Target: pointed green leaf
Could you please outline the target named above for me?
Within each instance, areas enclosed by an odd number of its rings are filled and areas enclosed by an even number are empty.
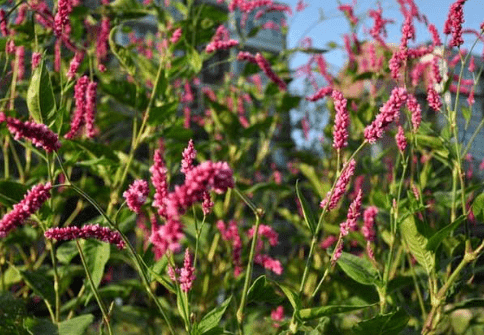
[[[23,325],[25,329],[29,331],[29,334],[42,335],[57,335],[59,334],[57,325],[52,324],[50,320],[33,318],[27,318],[26,320],[25,318]]]
[[[283,298],[275,292],[274,287],[267,279],[265,275],[261,275],[255,280],[249,289],[247,298],[248,304],[252,301],[261,302],[266,302],[272,304],[278,304]]]
[[[278,283],[278,285],[288,299],[292,306],[296,312],[300,310],[301,308],[301,302],[299,298],[299,297],[294,290],[284,284]]]
[[[337,263],[346,274],[354,280],[364,285],[371,285],[380,286],[380,277],[378,272],[373,266],[367,259],[358,257],[349,253],[343,252]]]
[[[371,319],[362,321],[355,325],[352,330],[354,335],[392,335],[399,334],[404,328],[407,325],[409,318],[403,309],[398,310],[398,311],[382,315],[379,315]]]
[[[404,219],[400,225],[401,234],[410,252],[421,266],[423,266],[427,273],[430,274],[434,270],[435,264],[435,254],[424,247],[427,245],[427,238],[418,231],[415,221],[415,219],[411,214]]]
[[[82,250],[85,257],[88,268],[96,288],[98,287],[100,283],[104,273],[105,266],[110,256],[110,245],[111,244],[92,239],[84,240],[82,244]]]
[[[437,248],[443,240],[453,232],[456,228],[460,226],[461,223],[465,221],[466,217],[465,215],[461,215],[461,216],[456,219],[456,220],[440,230],[434,234],[429,239],[426,246],[426,249],[435,252]]]
[[[297,196],[301,205],[305,221],[309,228],[313,236],[315,232],[317,227],[317,224],[314,216],[309,205],[306,200],[304,196],[300,191],[298,185],[299,180],[297,180],[296,183],[296,190]]]
[[[30,115],[34,120],[35,122],[49,125],[55,115],[56,105],[54,94],[49,74],[43,61],[37,67],[33,72],[27,93],[27,104]]]
[[[24,184],[5,180],[7,181],[0,181],[0,203],[7,206],[11,206],[21,201],[27,192],[28,188]]]
[[[338,305],[324,306],[311,308],[301,309],[299,312],[300,320],[307,321],[319,318],[326,316],[330,316],[336,314],[350,312],[356,310],[370,307],[376,304],[372,304],[370,305],[363,305],[359,306],[347,305]]]
[[[228,297],[221,305],[215,308],[204,316],[198,325],[198,329],[199,333],[203,335],[203,334],[208,335],[209,331],[213,329],[219,325],[222,317],[230,303],[233,296]]]
[[[88,327],[94,320],[94,316],[91,314],[86,314],[64,321],[59,324],[59,334],[74,335],[83,335]]]
[[[75,241],[67,241],[69,242],[65,242],[56,249],[56,256],[60,263],[66,264],[70,264],[73,258],[77,256],[78,254],[78,250]]]
[[[472,298],[474,299],[469,299],[452,305],[449,309],[446,308],[445,313],[447,313],[447,314],[459,309],[480,308],[484,307],[484,299],[480,298]]]

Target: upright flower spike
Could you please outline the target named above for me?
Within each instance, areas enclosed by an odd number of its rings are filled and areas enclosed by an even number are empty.
[[[441,106],[442,108],[442,103],[440,97],[433,87],[431,86],[429,86],[427,90],[427,100],[430,107],[436,111],[440,111]]]
[[[31,62],[32,66],[32,70],[34,70],[40,63],[42,57],[41,53],[37,52],[33,52],[32,54],[32,58]]]
[[[334,127],[333,132],[333,147],[338,150],[345,148],[348,144],[347,140],[348,136],[349,115],[346,107],[347,103],[347,99],[344,99],[343,94],[339,91],[333,89],[332,95],[336,112]]]
[[[89,79],[87,76],[83,76],[79,78],[74,88],[75,110],[71,122],[71,128],[69,132],[64,136],[68,139],[71,139],[75,137],[84,123],[85,121],[86,97],[86,91],[89,83]]]
[[[168,194],[167,177],[167,171],[162,155],[162,148],[155,150],[154,156],[153,160],[154,160],[153,164],[150,168],[151,177],[151,181],[155,189],[154,201],[153,202],[153,207],[157,208],[159,215],[167,219],[165,200]]]
[[[240,237],[238,228],[235,220],[231,220],[226,228],[225,224],[221,219],[217,223],[217,227],[221,234],[223,240],[226,241],[231,242],[232,246],[232,260],[234,267],[234,277],[239,276],[242,272],[241,254],[242,250],[242,241]]]
[[[444,25],[444,34],[448,35],[452,33],[452,37],[449,43],[449,47],[460,47],[464,42],[462,38],[462,25],[464,21],[463,14],[463,6],[467,0],[456,0],[451,6],[449,12],[448,17]]]
[[[57,4],[58,8],[57,7],[57,12],[54,18],[54,32],[57,37],[61,37],[65,33],[69,34],[71,29],[69,15],[72,11],[72,6],[69,0],[59,0]]]
[[[0,111],[0,123],[6,122],[8,130],[14,135],[15,140],[20,140],[21,138],[25,138],[31,141],[36,147],[41,147],[48,152],[57,151],[61,146],[58,135],[51,131],[46,125],[28,121],[27,122],[23,122],[19,120],[12,117],[6,117],[4,113]]]
[[[97,83],[91,81],[88,85],[86,89],[86,98],[85,96],[86,101],[84,119],[86,127],[86,136],[89,138],[93,138],[95,134],[94,125],[96,108],[97,90]]]
[[[399,148],[400,153],[404,153],[407,143],[405,136],[404,131],[402,126],[398,126],[398,131],[395,137],[398,149]]]
[[[69,70],[67,74],[67,78],[70,80],[74,79],[75,76],[82,61],[84,57],[84,53],[81,51],[77,51],[74,56],[70,63]]]
[[[94,238],[101,241],[115,245],[119,250],[123,249],[125,247],[125,243],[120,234],[116,231],[114,231],[107,227],[103,227],[98,224],[93,225],[85,225],[81,228],[74,226],[58,228],[49,228],[44,234],[47,239],[63,240],[86,239]]]
[[[177,28],[173,33],[170,39],[170,43],[172,44],[176,44],[180,39],[182,35],[182,28]]]
[[[190,139],[187,148],[184,150],[182,155],[183,157],[181,165],[181,172],[185,174],[186,174],[191,170],[193,169],[193,161],[195,160],[197,153],[196,149],[194,148],[194,144],[192,139]]]
[[[257,64],[266,75],[272,81],[278,86],[280,90],[284,91],[288,88],[287,87],[286,83],[278,76],[274,73],[270,65],[266,59],[259,53],[258,52],[255,56],[255,60]]]
[[[327,96],[332,95],[333,90],[332,88],[328,86],[329,87],[324,87],[320,89],[314,94],[310,96],[306,97],[306,100],[313,102],[317,101]]]
[[[3,217],[0,221],[0,238],[6,237],[9,232],[19,226],[42,206],[45,201],[50,197],[51,183],[46,183],[45,185],[41,184],[36,185],[24,195],[24,198],[18,203],[14,205],[12,211],[3,216]]]
[[[408,94],[407,105],[408,108],[411,113],[411,120],[413,127],[413,131],[416,133],[420,125],[422,116],[421,113],[422,113],[420,104],[418,102],[416,98],[413,94]]]
[[[369,143],[374,144],[376,140],[382,137],[384,131],[393,121],[398,119],[401,106],[406,102],[408,97],[407,92],[404,88],[399,88],[397,87],[392,90],[391,95],[388,101],[380,108],[380,112],[372,123],[365,128],[364,133],[365,138]]]
[[[193,282],[194,281],[196,277],[194,273],[196,269],[191,265],[193,265],[192,261],[191,256],[188,249],[186,249],[185,252],[184,265],[182,269],[180,269],[180,276],[179,280],[181,289],[185,292],[189,292],[191,290]]]
[[[347,186],[351,177],[353,174],[355,169],[356,163],[353,158],[346,167],[341,173],[336,183],[332,196],[330,191],[328,192],[325,198],[320,202],[320,207],[323,208],[328,204],[328,212],[335,208],[342,197],[346,191]]]
[[[141,210],[141,206],[144,204],[149,193],[149,189],[148,184],[145,180],[135,180],[130,186],[127,191],[123,192],[123,196],[126,200],[127,206],[135,213],[139,214]]]

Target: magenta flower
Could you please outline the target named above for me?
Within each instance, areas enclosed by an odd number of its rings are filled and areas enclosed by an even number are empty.
[[[272,320],[277,321],[282,321],[284,318],[284,309],[282,305],[280,305],[275,309],[271,311],[271,316]]]
[[[57,4],[57,12],[54,18],[54,32],[57,37],[61,37],[65,33],[69,34],[71,29],[69,15],[72,11],[72,6],[69,0],[59,0]]]
[[[234,267],[234,276],[237,277],[242,271],[241,258],[242,246],[242,242],[239,233],[236,221],[231,220],[227,228],[223,221],[219,220],[217,223],[217,227],[221,234],[223,240],[227,241],[232,243],[232,260]]]
[[[212,207],[213,209],[214,204],[211,200],[210,192],[206,191],[203,194],[202,210],[204,215],[206,216],[206,215],[210,214]]]
[[[208,53],[212,53],[218,50],[226,50],[238,45],[240,43],[236,40],[230,39],[231,40],[224,41],[218,40],[210,42],[206,47],[205,51]]]
[[[385,129],[389,126],[389,124],[398,119],[399,115],[400,108],[406,101],[408,96],[405,88],[399,88],[397,87],[392,90],[391,95],[388,101],[380,108],[380,112],[375,119],[370,125],[365,128],[364,133],[365,139],[371,144],[375,143],[377,139],[381,138]]]
[[[4,9],[0,9],[0,30],[3,36],[5,37],[9,36],[10,32],[7,26],[8,24],[6,17],[6,13]]]
[[[309,6],[304,0],[298,0],[296,7],[296,11],[299,12],[303,11],[303,10]]]
[[[149,193],[149,189],[148,184],[145,180],[135,180],[129,187],[129,189],[123,193],[123,196],[126,200],[127,206],[135,213],[139,214],[141,210],[141,206],[144,204]]]
[[[255,56],[255,60],[258,65],[261,69],[271,81],[272,81],[278,86],[280,90],[286,90],[287,86],[285,82],[279,77],[274,73],[270,65],[266,59],[259,53],[258,52]]]
[[[407,105],[407,106],[411,113],[411,119],[413,127],[413,132],[417,132],[421,122],[422,114],[421,107],[416,98],[413,94],[408,94]]]
[[[331,192],[328,192],[325,198],[321,201],[320,206],[321,208],[325,208],[328,203],[328,212],[335,208],[342,197],[346,191],[346,189],[350,179],[354,172],[356,163],[354,159],[352,159],[341,173],[336,184],[334,188],[333,194],[331,196]]]
[[[74,56],[70,63],[69,70],[67,74],[67,78],[70,80],[74,79],[75,75],[76,74],[81,63],[84,57],[84,53],[81,51],[77,51]]]
[[[277,245],[279,242],[278,237],[278,233],[273,230],[271,226],[260,224],[259,227],[259,232],[258,232],[261,237],[266,237],[268,240],[270,245],[273,246]],[[254,234],[254,230],[255,226],[249,229],[248,234],[248,238],[252,238]]]
[[[440,97],[433,87],[431,86],[429,86],[427,90],[427,100],[430,107],[436,111],[440,111],[441,106],[442,108],[442,103]]]
[[[158,209],[158,214],[163,217],[167,219],[165,200],[168,194],[167,177],[167,171],[162,155],[162,149],[155,149],[154,158],[154,164],[150,167],[151,177],[151,181],[155,189],[154,200],[152,206]]]
[[[335,122],[333,132],[333,147],[338,150],[345,148],[348,144],[347,140],[348,138],[348,133],[349,117],[347,109],[346,110],[347,100],[343,96],[341,92],[333,89],[332,95],[334,102],[336,113],[335,118]]]
[[[182,229],[182,225],[178,220],[168,219],[164,225],[158,226],[152,225],[152,232],[150,237],[150,241],[153,245],[153,249],[155,257],[155,259],[159,259],[169,250],[173,252],[178,252],[181,247],[179,242],[184,236]]]
[[[71,121],[71,128],[69,132],[65,136],[65,138],[70,139],[76,136],[85,121],[85,116],[84,118],[86,107],[86,98],[85,94],[89,83],[89,79],[87,76],[83,76],[79,78],[74,88],[74,96],[76,108],[74,112],[73,117]]]
[[[85,225],[81,228],[74,226],[58,228],[51,228],[47,230],[44,234],[46,238],[50,239],[63,240],[86,239],[92,238],[108,243],[115,245],[120,250],[125,247],[125,243],[118,231],[114,231],[107,227],[103,227],[98,224],[93,225]]]
[[[32,55],[32,60],[31,62],[32,66],[32,70],[36,68],[40,64],[41,58],[42,57],[41,53],[37,52],[33,52]]]
[[[375,220],[378,213],[378,208],[374,206],[370,206],[364,211],[363,216],[363,221],[364,223],[361,230],[364,237],[367,241],[372,242],[375,240],[376,234],[374,228]]]
[[[103,17],[101,21],[101,25],[98,35],[97,33],[96,50],[96,56],[98,60],[99,63],[107,57],[108,51],[108,42],[110,31],[110,19],[107,17]]]
[[[179,280],[182,291],[187,292],[191,290],[193,282],[194,281],[196,277],[194,273],[195,271],[194,267],[192,265],[192,260],[188,249],[187,248],[185,252],[184,265],[182,269],[180,269],[180,276]]]
[[[256,56],[254,56],[248,52],[240,51],[237,56],[237,60],[240,61],[248,61],[254,64],[257,64],[255,57]]]
[[[433,24],[429,24],[428,27],[429,30],[432,36],[433,46],[438,46],[442,45],[437,28]]]
[[[404,131],[402,126],[398,126],[398,131],[395,137],[397,145],[397,146],[402,153],[404,152],[407,145],[407,141],[406,140]]]
[[[338,6],[338,9],[344,13],[346,17],[350,20],[351,24],[351,25],[355,26],[358,22],[358,18],[354,15],[353,10],[353,6],[346,4]]]
[[[470,63],[469,61],[468,69],[470,72],[474,72],[476,68],[475,63],[474,56],[471,56]]]
[[[46,183],[45,185],[41,184],[36,185],[25,194],[23,199],[18,203],[14,205],[12,210],[3,216],[3,217],[0,221],[0,238],[6,237],[9,232],[19,226],[35,212],[39,209],[42,205],[50,197],[51,183]]]
[[[20,81],[23,79],[25,72],[25,50],[24,46],[18,46],[15,53],[17,66],[18,71],[17,74],[17,80]]]
[[[451,47],[458,47],[464,43],[462,36],[462,25],[464,21],[463,14],[463,6],[467,0],[458,0],[452,4],[449,11],[448,17],[445,23],[444,28],[444,34],[448,35],[452,33],[452,38],[448,45]]]
[[[282,274],[283,270],[282,266],[279,260],[276,260],[272,258],[268,255],[262,254],[256,254],[254,258],[254,262],[262,266],[266,269],[271,271],[278,275]]]
[[[170,43],[172,44],[176,44],[178,42],[182,35],[182,28],[177,28],[173,33],[170,39]]]
[[[86,127],[86,136],[89,138],[93,138],[95,134],[94,125],[96,108],[97,88],[97,83],[91,81],[88,85],[86,91],[86,95],[85,97],[86,101],[84,119]]]
[[[320,246],[322,249],[326,249],[333,245],[334,243],[338,241],[338,237],[337,237],[334,235],[330,235],[324,239],[320,244]]]
[[[0,123],[6,122],[8,130],[14,135],[14,140],[20,140],[21,138],[25,138],[31,141],[36,147],[41,147],[48,152],[57,151],[61,146],[58,135],[51,131],[46,125],[42,124],[38,124],[30,121],[24,122],[21,121],[12,117],[6,117],[4,113],[0,111]]]
[[[194,144],[192,139],[190,139],[187,148],[184,150],[182,155],[183,157],[181,165],[181,172],[185,174],[186,174],[191,170],[193,169],[193,161],[195,160],[197,153],[196,149],[194,148]]]
[[[326,96],[332,95],[333,90],[332,88],[328,86],[329,87],[324,87],[320,89],[314,94],[310,96],[306,97],[306,100],[314,102],[319,100],[325,97]]]

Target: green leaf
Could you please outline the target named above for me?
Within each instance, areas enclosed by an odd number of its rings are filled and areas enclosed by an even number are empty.
[[[66,264],[70,264],[73,258],[77,256],[78,254],[78,250],[75,241],[67,241],[69,242],[65,242],[56,249],[56,256],[60,263]]]
[[[317,224],[314,216],[309,205],[306,200],[303,194],[300,192],[298,184],[299,180],[297,180],[296,183],[296,190],[297,196],[301,205],[305,221],[309,228],[312,234],[314,235],[317,227]]]
[[[380,286],[380,276],[377,270],[373,266],[367,259],[358,257],[349,253],[343,252],[337,263],[346,274],[354,280],[364,285],[371,285]]]
[[[372,304],[370,305],[362,305],[358,306],[348,305],[340,305],[324,306],[311,308],[301,309],[299,312],[300,320],[307,321],[319,318],[326,316],[329,316],[340,313],[344,313],[356,310],[370,307],[376,304]]]
[[[468,107],[462,107],[461,109],[463,116],[467,123],[470,119],[472,115],[472,109]]]
[[[84,255],[88,269],[91,275],[93,281],[96,289],[100,283],[104,273],[105,266],[110,256],[110,244],[93,239],[89,239],[87,240],[83,240],[82,247],[82,251]]]
[[[400,227],[401,234],[410,252],[421,266],[423,266],[427,273],[430,274],[434,270],[435,264],[435,254],[424,247],[427,245],[427,238],[418,231],[414,216],[413,215],[409,215],[401,222]]]
[[[298,312],[301,308],[301,302],[299,298],[299,297],[294,290],[284,284],[278,283],[278,285],[288,299],[295,311]]]
[[[444,311],[447,314],[459,309],[480,308],[484,307],[484,299],[480,298],[472,298],[474,299],[469,299],[462,302],[457,303],[453,305],[449,308]]]
[[[59,334],[72,335],[84,335],[87,328],[94,320],[94,316],[91,314],[86,314],[64,321],[59,324]]]
[[[55,114],[56,108],[56,104],[53,90],[49,74],[43,61],[39,65],[33,72],[27,93],[27,104],[30,115],[37,123],[41,123],[49,125]]]
[[[428,241],[425,249],[435,252],[437,248],[444,239],[452,232],[458,227],[459,227],[462,222],[466,220],[466,216],[464,215],[459,216],[456,220],[440,230],[434,234],[432,236]]]
[[[109,37],[109,42],[110,48],[113,53],[122,65],[130,75],[135,76],[137,71],[136,67],[136,63],[133,56],[129,50],[122,46],[117,44],[115,41],[115,39],[119,26],[114,26],[111,30]]]
[[[398,311],[390,313],[377,316],[371,319],[362,321],[355,325],[352,330],[355,335],[392,335],[399,334],[404,328],[407,325],[409,318],[403,309],[398,310]]]
[[[15,298],[13,294],[7,291],[3,291],[0,295],[0,313],[1,317],[0,326],[0,334],[21,334],[22,323],[27,314],[25,302],[21,299]]]
[[[484,193],[480,193],[474,200],[472,206],[472,210],[474,215],[476,219],[482,222],[483,220],[484,222]]]
[[[265,275],[261,275],[255,280],[251,286],[248,291],[247,302],[249,303],[253,301],[258,302],[266,302],[272,304],[278,304],[283,298],[275,292],[274,287],[267,279]]]
[[[59,334],[58,329],[59,328],[48,320],[44,319],[40,319],[28,318],[24,320],[23,327],[31,333],[28,334],[43,335],[57,335]]]
[[[202,334],[208,335],[209,331],[213,329],[219,325],[222,317],[230,303],[233,296],[231,296],[222,303],[222,304],[206,314],[202,319],[198,325],[198,331]]]
[[[168,118],[176,113],[179,105],[179,102],[175,101],[173,102],[166,102],[161,105],[162,106],[153,107],[148,117],[148,124],[153,125],[162,125],[166,122]]]
[[[191,51],[189,61],[194,71],[194,72],[198,74],[201,71],[203,63],[202,57],[200,55],[195,49],[191,49],[193,50]]]
[[[27,271],[19,270],[17,267],[16,269],[19,273],[28,286],[34,291],[34,293],[41,297],[52,305],[54,305],[55,298],[55,294],[53,286],[53,281],[46,273],[43,269],[40,269],[35,271]]]
[[[24,184],[11,181],[0,181],[0,203],[6,206],[11,206],[21,201],[26,193],[27,193],[28,189]]]

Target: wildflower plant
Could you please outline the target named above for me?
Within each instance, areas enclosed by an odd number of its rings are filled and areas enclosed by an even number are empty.
[[[348,21],[351,32],[334,45],[346,51],[348,63],[337,75],[326,63],[325,51],[314,47],[307,37],[297,47],[275,54],[250,47],[249,39],[268,29],[287,32],[285,19],[315,4],[298,1],[295,8],[268,0],[218,0],[218,7],[201,1],[103,0],[94,8],[75,0],[35,1],[4,4],[0,12],[2,79],[0,86],[0,179],[0,333],[11,334],[147,334],[380,334],[394,332],[433,334],[458,331],[457,311],[482,305],[479,260],[484,244],[474,228],[484,220],[484,191],[470,151],[484,123],[483,119],[463,144],[462,131],[470,131],[469,121],[475,118],[481,56],[461,47],[469,35],[482,45],[484,25],[474,30],[463,27],[466,0],[453,3],[443,30],[429,22],[413,1],[397,1],[402,17],[388,18],[381,6],[361,14],[354,3],[339,4],[338,11]],[[315,105],[330,116],[319,151],[322,155],[297,149],[290,135],[289,110]],[[298,52],[308,53],[309,61],[294,74],[305,78],[310,89],[301,97],[292,95],[288,88],[293,78],[287,61]],[[401,38],[396,47],[387,41],[386,24],[401,23]],[[426,45],[415,45],[415,39],[423,25],[431,41]],[[477,316],[467,322],[469,331],[483,330]],[[372,24],[364,36],[358,30],[365,17]],[[307,117],[301,122],[308,137],[313,126]],[[152,20],[155,24],[142,34],[143,23]],[[237,63],[238,74],[224,71]],[[210,78],[219,66],[225,73]],[[280,14],[283,19],[274,23],[272,14]]]

